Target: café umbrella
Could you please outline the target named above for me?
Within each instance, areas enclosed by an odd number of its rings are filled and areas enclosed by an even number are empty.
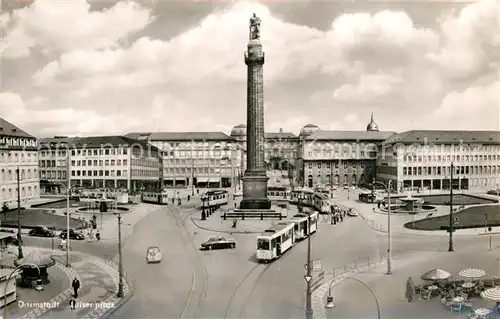
[[[498,309],[500,306],[500,287],[496,287],[494,288],[490,288],[482,292],[481,291],[481,296],[483,299],[490,300],[496,302]]]
[[[485,275],[486,273],[484,270],[472,268],[468,268],[460,271],[459,274],[461,277],[470,278],[479,278]]]
[[[421,276],[421,279],[426,280],[445,280],[451,277],[451,275],[450,273],[446,271],[441,269],[436,268],[431,270],[430,270],[425,273]]]

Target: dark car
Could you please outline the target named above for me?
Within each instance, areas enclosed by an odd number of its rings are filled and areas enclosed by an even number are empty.
[[[497,195],[497,197],[500,193],[500,189],[498,190],[490,190],[486,193],[489,195]]]
[[[30,230],[29,233],[30,236],[47,237],[53,237],[55,236],[55,232],[52,230],[44,226],[37,226]]]
[[[69,238],[75,240],[84,240],[85,238],[85,236],[81,233],[74,231],[76,230],[70,229],[69,232]],[[66,239],[67,234],[67,230],[62,230],[60,234],[60,236],[62,239]]]
[[[210,250],[215,249],[234,248],[236,247],[236,243],[234,239],[230,238],[225,238],[221,236],[217,237],[213,237],[201,244],[201,248],[203,249]]]

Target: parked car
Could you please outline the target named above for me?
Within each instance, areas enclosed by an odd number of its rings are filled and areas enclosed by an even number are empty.
[[[210,250],[214,249],[235,248],[236,246],[236,242],[235,240],[231,238],[227,238],[220,236],[216,237],[213,237],[209,239],[205,242],[201,244],[201,248],[203,249]]]
[[[500,189],[498,190],[490,190],[486,193],[489,195],[499,195],[500,193]]]
[[[160,263],[162,259],[162,255],[160,250],[159,247],[155,246],[151,246],[147,248],[146,257],[146,262],[149,263]]]
[[[30,236],[47,237],[53,237],[55,236],[55,232],[52,230],[44,226],[37,226],[30,230],[29,233]]]
[[[347,215],[353,217],[355,217],[359,215],[357,211],[358,210],[353,209],[349,209],[347,212]]]
[[[70,229],[69,232],[69,238],[75,240],[84,240],[85,238],[85,236],[83,234],[76,231],[74,229]],[[63,230],[62,232],[61,230],[60,236],[62,239],[66,239],[67,234],[67,230]]]
[[[343,188],[344,190],[348,190],[349,188],[348,184],[344,184]]]

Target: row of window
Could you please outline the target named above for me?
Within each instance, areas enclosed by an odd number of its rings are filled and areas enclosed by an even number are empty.
[[[101,177],[106,176],[104,177],[111,176],[121,176],[126,177],[127,175],[127,170],[86,170],[88,171],[82,170],[72,170],[71,172],[71,176],[74,177],[86,177],[99,176]]]
[[[430,167],[403,167],[403,175],[408,176],[415,175],[413,176],[428,175],[444,175],[449,176],[451,172],[451,167],[449,166],[439,167],[434,166]],[[476,175],[481,174],[494,174],[500,171],[500,165],[498,166],[455,166],[455,170],[454,174],[461,175],[472,174]]]
[[[314,152],[307,152],[307,157],[309,158],[313,158],[324,157],[337,159],[340,158],[374,158],[378,155],[376,151],[364,152],[366,151],[353,152],[345,151],[341,153],[339,152],[335,152],[335,153],[330,150],[325,150],[322,152],[318,151],[313,153]]]
[[[331,163],[322,163],[320,162],[316,164],[318,170],[324,169],[329,170],[330,170],[334,168],[338,169],[341,164],[344,168],[364,168],[366,163],[362,162],[343,162],[339,164],[339,162]],[[313,163],[308,163],[308,169],[311,170],[313,169]]]
[[[157,170],[148,170],[136,169],[132,169],[131,172],[132,176],[151,177],[158,177],[159,175],[159,171]]]
[[[211,167],[212,168],[205,167],[197,168],[195,167],[193,172],[192,171],[190,167],[186,168],[164,168],[163,170],[163,174],[166,175],[191,175],[194,172],[194,174],[218,174],[225,175],[223,176],[231,175],[231,169],[218,169]]]
[[[40,160],[39,163],[39,167],[49,167],[47,168],[54,167],[66,167],[66,160]]]
[[[41,150],[39,154],[40,154],[40,157],[64,157],[64,159],[67,155],[65,150],[58,150],[57,152],[54,150]]]
[[[71,166],[73,167],[88,166],[121,166],[125,166],[129,163],[127,159],[120,160],[122,159],[116,159],[118,160],[113,159],[109,160],[107,159],[105,160],[72,160],[71,162]]]
[[[20,147],[18,146],[29,147],[36,147],[37,143],[36,139],[30,139],[26,138],[14,137],[3,136],[1,137],[0,138],[0,144],[2,144],[8,146],[15,146]]]
[[[20,194],[21,198],[29,197],[38,195],[38,187],[35,185],[31,186],[24,187],[22,185]],[[11,188],[5,189],[7,188],[2,188],[2,199],[4,200],[8,200],[12,199],[17,198],[17,195],[18,189],[16,186],[15,188]]]
[[[479,144],[469,145],[459,144],[453,145],[433,144],[431,143],[428,144],[405,145],[408,149],[408,153],[412,153],[418,151],[429,153],[461,153],[473,153],[471,152],[480,153],[486,153],[491,152],[496,154],[500,152],[500,147],[493,145],[487,145]]]
[[[158,160],[144,159],[131,159],[131,165],[134,166],[150,167],[154,167],[158,168],[159,167],[159,163]],[[126,165],[125,163],[124,165]]]
[[[439,161],[452,162],[469,161],[492,161],[500,160],[500,155],[442,155],[415,156],[411,155],[412,156],[404,156],[403,159],[404,162],[429,162],[434,161],[432,162]]]
[[[168,151],[164,152],[164,156],[168,157],[181,158],[216,158],[231,157],[231,150],[203,150],[205,151],[199,150],[192,150],[194,151],[188,150],[190,151]]]
[[[67,172],[65,171],[47,171],[41,170],[40,173],[40,179],[51,179],[66,180],[67,176]]]
[[[162,150],[166,151],[170,151],[176,149],[182,149],[186,150],[197,149],[219,148],[223,149],[232,147],[232,143],[222,142],[224,141],[216,142],[190,142],[192,141],[186,142],[170,142],[156,141],[152,141],[151,144]]]
[[[192,159],[194,160],[188,159],[174,159],[172,160],[163,160],[163,167],[180,167],[184,166],[186,167],[199,166],[222,167],[226,166],[231,167],[231,160],[209,159]],[[239,163],[233,161],[233,165],[235,166]]]
[[[275,157],[279,157],[288,159],[292,159],[297,157],[297,151],[287,151],[289,152],[283,151],[268,151],[270,152],[266,152],[265,155],[266,159]]]
[[[17,179],[16,169],[4,169],[2,168],[0,172],[0,180],[3,181],[16,181]],[[21,181],[27,179],[34,179],[38,177],[37,169],[20,169],[20,177]]]
[[[36,151],[0,151],[0,162],[6,163],[19,162],[36,162],[38,158],[37,153]]]
[[[101,149],[91,149],[85,150],[87,149],[79,150],[71,150],[71,155],[74,156],[88,156],[109,155],[127,155],[128,153],[128,149],[126,148],[108,148],[104,149],[100,148]]]

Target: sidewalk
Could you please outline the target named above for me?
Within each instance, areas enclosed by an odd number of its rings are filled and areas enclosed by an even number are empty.
[[[71,268],[65,268],[65,252],[54,252],[50,250],[35,248],[30,248],[31,250],[35,249],[45,254],[52,255],[56,262],[56,267],[62,270],[65,274],[65,285],[62,285],[62,292],[44,300],[38,300],[35,302],[46,303],[43,305],[30,305],[31,307],[20,308],[18,302],[8,306],[7,311],[10,317],[15,317],[23,319],[40,318],[83,318],[87,319],[100,317],[107,311],[117,306],[120,301],[116,296],[118,279],[118,273],[113,265],[111,261],[105,261],[92,256],[80,253],[72,253],[70,258]],[[71,281],[75,278],[79,278],[81,285],[77,302],[77,309],[71,310],[69,306],[73,291],[71,288]],[[124,279],[124,292],[125,298],[130,295],[130,287]],[[49,279],[52,274],[52,281],[56,280],[55,276],[49,268]],[[19,313],[15,311],[24,309],[30,312]],[[44,291],[50,289],[52,282],[46,286]]]

